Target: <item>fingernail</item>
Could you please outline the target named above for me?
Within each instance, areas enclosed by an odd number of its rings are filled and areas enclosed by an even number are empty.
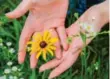
[[[22,61],[20,57],[18,57],[18,63],[21,64],[23,63],[23,59]]]
[[[30,65],[31,70],[32,69],[35,69],[36,68],[36,64],[34,64]]]
[[[31,69],[35,69],[36,67],[36,63],[32,64],[34,63],[31,63],[30,66]]]
[[[7,17],[10,13],[11,12],[5,14]]]
[[[62,55],[59,51],[59,55],[56,56],[56,57],[59,61],[62,57]]]
[[[53,77],[51,75],[47,78],[49,79],[52,79]]]
[[[22,64],[22,62],[18,61],[19,64]]]
[[[43,72],[44,70],[43,66],[41,66],[39,70],[39,73]]]
[[[21,64],[24,62],[24,59],[20,57],[18,57],[18,63]]]

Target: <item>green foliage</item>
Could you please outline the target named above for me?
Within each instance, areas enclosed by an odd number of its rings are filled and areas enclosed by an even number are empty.
[[[13,63],[12,67],[13,66],[17,66],[21,71],[17,73],[21,73],[22,74],[21,77],[23,77],[25,79],[48,79],[48,76],[51,70],[48,70],[42,73],[39,73],[38,67],[42,64],[47,63],[42,60],[39,60],[38,65],[38,66],[35,70],[31,70],[30,68],[29,61],[29,55],[27,55],[26,60],[22,65],[19,65],[17,62],[18,43],[22,27],[24,24],[26,17],[27,16],[24,16],[19,19],[9,20],[11,19],[6,18],[4,14],[9,11],[10,11],[15,8],[20,1],[18,0],[0,0],[0,6],[1,4],[0,11],[0,47],[0,76],[3,76],[4,74],[4,70],[10,67],[7,66],[7,62],[12,61]],[[105,32],[104,32],[100,34],[85,48],[83,50],[79,58],[75,64],[65,72],[55,79],[108,79],[108,73],[109,63],[108,65],[109,43],[108,45],[109,37],[108,39],[109,34],[108,33],[106,29]],[[74,15],[74,13],[69,16],[67,16],[66,25],[67,26],[71,25],[78,17],[78,15],[76,12]],[[11,42],[12,44],[11,46],[7,46],[7,42]],[[81,34],[82,36],[83,41],[85,41],[86,40],[84,35]],[[70,44],[72,38],[70,36],[69,40]],[[105,33],[106,31],[107,33]]]

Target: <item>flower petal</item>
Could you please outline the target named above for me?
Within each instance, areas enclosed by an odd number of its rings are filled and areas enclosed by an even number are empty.
[[[50,43],[54,44],[55,43],[58,41],[58,38],[51,38]]]
[[[48,52],[53,56],[54,55],[52,50],[51,49],[47,49]]]
[[[41,41],[42,39],[42,35],[39,33],[35,33],[37,34],[33,35],[32,39],[33,37],[33,41],[37,42],[35,41]]]
[[[46,39],[49,33],[48,31],[45,31],[43,36],[43,40],[47,40]]]
[[[26,44],[28,45],[32,44],[32,41],[30,41]]]
[[[57,47],[53,46],[48,47],[53,50],[56,50],[56,48]]]
[[[36,58],[39,59],[39,58],[42,53],[42,51],[41,51],[37,53]]]
[[[37,49],[36,47],[37,51],[37,52],[41,51],[40,45]]]
[[[43,51],[43,58],[46,62],[46,52],[48,51],[44,50]]]

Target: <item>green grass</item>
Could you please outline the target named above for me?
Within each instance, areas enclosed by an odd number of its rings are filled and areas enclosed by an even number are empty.
[[[21,31],[22,28],[24,24],[26,17],[25,15],[19,19],[10,20],[7,18],[6,18],[4,14],[9,11],[13,10],[17,5],[20,1],[16,0],[5,0],[7,1],[0,0],[1,1],[0,4],[0,39],[1,40],[0,43],[4,44],[2,45],[4,46],[0,46],[0,76],[4,75],[4,70],[10,67],[6,65],[8,61],[12,61],[13,62],[13,66],[16,66],[21,69],[21,71],[17,71],[17,73],[21,73],[20,77],[22,77],[26,79],[47,79],[49,74],[51,70],[48,70],[42,73],[39,73],[37,67],[35,70],[31,70],[29,64],[29,54],[26,58],[26,62],[25,60],[24,64],[20,65],[17,62],[17,58],[18,44],[19,38]],[[54,79],[110,79],[108,78],[109,74],[109,54],[109,35],[107,34],[100,34],[102,35],[98,35],[83,51],[74,65],[61,75]],[[66,25],[67,26],[71,25],[76,19],[73,14],[72,16],[67,16]],[[43,64],[46,62],[42,60],[41,59],[38,63],[38,67],[42,64]],[[9,51],[12,47],[13,48],[15,49],[15,53],[14,54]],[[8,42],[12,42],[12,44],[11,46],[7,46],[6,43]],[[107,31],[108,29],[108,27],[104,27],[102,31]],[[17,76],[17,74],[13,73],[12,74]],[[77,16],[76,13],[75,16]]]

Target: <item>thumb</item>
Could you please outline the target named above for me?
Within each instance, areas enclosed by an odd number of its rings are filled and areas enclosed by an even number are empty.
[[[18,18],[25,14],[29,9],[32,3],[31,2],[33,1],[29,0],[22,0],[22,1],[15,10],[6,14],[7,17],[13,19],[14,18]]]

